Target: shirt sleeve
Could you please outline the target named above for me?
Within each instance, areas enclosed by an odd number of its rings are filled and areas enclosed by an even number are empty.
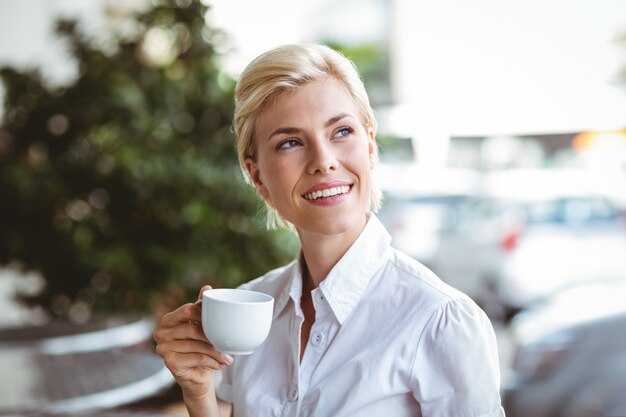
[[[500,376],[497,345],[494,331],[490,321],[482,310],[470,299],[461,298],[449,300],[434,312],[424,330],[418,343],[411,378],[413,393],[420,405],[422,416],[443,416],[467,417],[487,416],[491,417],[504,416],[500,395]]]
[[[221,371],[216,371],[214,376],[215,380],[215,389],[217,398],[221,400],[226,402],[233,403],[232,373],[232,365],[224,367]]]

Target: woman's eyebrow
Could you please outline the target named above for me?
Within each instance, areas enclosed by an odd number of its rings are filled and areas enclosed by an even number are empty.
[[[273,136],[280,134],[296,134],[300,132],[300,129],[293,127],[283,127],[275,130],[269,135],[267,140],[269,141]]]
[[[341,113],[331,118],[325,123],[325,127],[329,127],[335,123],[347,117],[352,117],[350,114],[346,113]]]
[[[273,131],[268,137],[268,141],[274,136],[280,134],[296,134],[301,132],[301,129],[294,127],[281,127]],[[347,113],[341,113],[337,115],[330,118],[324,125],[325,128],[329,127],[335,123],[347,117],[353,117]]]

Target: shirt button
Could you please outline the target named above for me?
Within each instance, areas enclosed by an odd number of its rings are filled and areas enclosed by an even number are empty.
[[[314,331],[311,335],[311,336],[310,340],[312,345],[316,347],[321,346],[324,344],[325,340],[325,336],[322,332],[318,331]]]
[[[320,291],[318,291],[316,295],[316,300],[319,302],[321,302],[325,300],[325,298],[322,292]]]
[[[298,398],[298,387],[296,386],[294,386],[291,390],[289,394],[289,400],[292,401],[296,401]]]

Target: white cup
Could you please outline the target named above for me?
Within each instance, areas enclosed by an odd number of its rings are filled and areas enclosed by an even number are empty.
[[[270,295],[254,291],[238,289],[213,289],[202,292],[202,328],[207,338],[214,347],[219,351],[233,355],[246,355],[250,354],[263,343],[269,333],[272,321],[274,299]]]

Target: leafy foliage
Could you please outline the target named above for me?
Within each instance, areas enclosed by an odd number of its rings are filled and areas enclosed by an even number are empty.
[[[244,282],[281,263],[295,252],[295,239],[286,232],[266,232],[259,217],[260,201],[244,182],[236,160],[231,124],[233,83],[219,71],[219,32],[207,26],[204,17],[207,7],[197,1],[166,1],[136,17],[135,36],[113,36],[105,48],[81,32],[75,21],[59,21],[57,31],[69,47],[80,73],[72,86],[50,87],[37,71],[2,68],[0,74],[5,86],[4,118],[0,131],[0,264],[19,265],[22,269],[39,271],[46,282],[41,293],[24,301],[41,305],[57,316],[71,315],[71,311],[151,309],[165,292],[179,292],[181,297],[193,297],[202,283],[228,287]]]
[[[391,93],[390,57],[388,48],[385,42],[373,42],[354,44],[347,44],[337,41],[328,39],[322,43],[340,52],[350,59],[358,69],[366,87],[372,105],[387,105],[392,102]]]

